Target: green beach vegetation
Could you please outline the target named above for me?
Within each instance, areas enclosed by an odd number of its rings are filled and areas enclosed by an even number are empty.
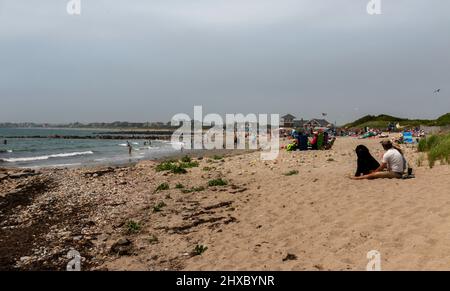
[[[188,173],[186,169],[190,168],[197,167],[199,166],[199,162],[193,161],[188,157],[184,157],[181,161],[173,160],[171,160],[165,161],[156,166],[156,168],[155,168],[157,172],[164,171],[169,171],[176,174],[183,174]]]
[[[450,163],[450,134],[442,134],[438,135],[432,135],[424,139],[420,140],[418,147],[419,152],[426,152],[428,157],[429,167],[433,167],[437,161],[448,164]]]
[[[155,192],[163,191],[165,190],[169,190],[170,187],[168,183],[164,183],[160,184],[156,189]]]
[[[131,220],[127,222],[125,227],[128,233],[137,233],[141,230],[141,226],[138,222]]]
[[[219,179],[215,179],[208,181],[208,186],[224,186],[228,185],[228,182],[220,178]]]
[[[400,123],[401,126],[410,127],[416,127],[421,125],[428,126],[445,126],[450,125],[450,112],[434,120],[422,119],[410,119],[397,117],[384,114],[378,115],[367,115],[352,122],[344,125],[343,127],[348,128],[365,128],[363,127],[377,128],[381,129],[386,128],[389,123]]]

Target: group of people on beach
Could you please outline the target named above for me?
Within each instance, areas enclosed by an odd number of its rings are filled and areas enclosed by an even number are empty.
[[[357,157],[357,169],[355,175],[350,178],[358,180],[365,179],[394,178],[412,177],[412,169],[408,168],[408,164],[403,152],[399,147],[395,145],[389,140],[384,140],[380,143],[385,151],[382,159],[381,164],[371,155],[369,149],[363,145],[358,145],[355,150]],[[405,175],[405,171],[409,172]]]
[[[402,150],[398,145],[394,144],[391,140],[385,139],[380,142],[385,152],[383,155],[381,163],[376,160],[371,154],[368,148],[364,145],[358,145],[355,150],[357,157],[357,169],[355,173],[351,178],[356,180],[367,179],[392,178],[413,178],[412,169],[408,167],[408,163]],[[331,149],[335,140],[333,133],[328,130],[320,130],[307,132],[301,129],[293,129],[290,134],[292,141],[286,147],[286,151],[293,151],[298,150],[302,151],[309,150],[322,150]]]
[[[328,130],[318,130],[316,131],[312,130],[308,133],[302,129],[293,129],[290,135],[291,135],[292,139],[291,143],[286,146],[286,151],[293,151],[298,150],[302,151],[311,150],[324,150],[331,149],[336,138],[330,136],[333,134]]]

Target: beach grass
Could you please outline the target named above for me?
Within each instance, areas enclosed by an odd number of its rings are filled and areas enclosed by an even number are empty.
[[[428,160],[430,168],[434,167],[437,161],[448,164],[450,163],[450,134],[443,134],[439,135],[432,135],[424,139],[420,140],[418,147],[419,152],[427,152]]]
[[[165,190],[169,190],[170,187],[168,183],[164,183],[160,184],[156,189],[155,192],[163,191]]]
[[[224,186],[228,185],[228,182],[227,181],[220,178],[219,179],[215,179],[208,181],[208,186]]]
[[[214,155],[212,158],[215,160],[222,160],[223,158],[223,156],[218,155]]]
[[[138,233],[140,231],[141,227],[141,225],[139,223],[132,220],[131,220],[126,223],[126,228],[128,233]]]
[[[187,156],[184,156],[181,160],[181,162],[186,163],[190,163],[192,161],[191,157],[190,157],[186,155]]]
[[[154,213],[159,212],[163,210],[161,209],[167,205],[163,202],[160,202],[153,207],[153,212],[156,212]]]
[[[152,234],[153,235],[150,235],[148,240],[150,244],[155,244],[159,242],[159,240],[157,236]]]
[[[201,245],[196,245],[192,253],[194,256],[198,256],[203,254],[208,248],[208,247]]]
[[[190,161],[188,162],[183,162],[179,163],[179,166],[186,169],[187,168],[191,168],[198,167],[199,165],[199,163],[195,161]]]
[[[300,172],[297,170],[291,170],[288,172],[283,174],[286,176],[289,176],[296,175]]]
[[[198,167],[199,163],[195,161],[192,161],[190,157],[186,156],[180,161],[171,160],[169,161],[165,161],[157,165],[155,169],[158,172],[165,171],[169,171],[175,174],[183,174],[188,173],[186,169],[191,168]]]
[[[156,170],[157,172],[164,171],[171,171],[175,166],[175,162],[171,161],[165,161],[156,166]]]

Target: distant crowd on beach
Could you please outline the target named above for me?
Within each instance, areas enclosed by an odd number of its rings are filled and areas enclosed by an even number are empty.
[[[418,139],[426,135],[420,128],[407,129],[389,124],[387,131],[376,129],[365,128],[357,131],[354,131],[330,128],[308,129],[289,129],[282,132],[282,136],[290,139],[290,143],[283,147],[288,151],[326,150],[331,149],[336,139],[336,136],[350,136],[361,139],[372,138],[383,138],[381,145],[385,152],[380,163],[371,154],[368,148],[364,145],[358,145],[355,150],[357,158],[357,168],[355,174],[350,177],[357,180],[366,179],[393,178],[414,178],[413,170],[408,163],[403,151],[398,144],[418,142]],[[396,137],[391,140],[387,138],[396,130]],[[411,140],[415,136],[417,140]]]
[[[334,143],[335,139],[336,132],[332,129],[316,129],[318,130],[311,129],[309,130],[305,129],[293,129],[289,132],[284,131],[284,136],[291,138],[291,142],[286,146],[286,151],[293,151],[300,150],[298,151],[315,150],[326,150],[331,149]]]
[[[357,157],[357,169],[353,179],[361,180],[362,179],[397,178],[414,178],[413,170],[407,160],[403,151],[400,147],[400,144],[411,144],[418,143],[421,138],[425,137],[425,132],[418,127],[412,128],[407,128],[400,126],[400,124],[389,123],[385,131],[378,129],[364,128],[358,135],[358,139],[377,138],[382,138],[381,144],[385,152],[380,163],[371,155],[369,149],[364,145],[358,145],[355,150]]]

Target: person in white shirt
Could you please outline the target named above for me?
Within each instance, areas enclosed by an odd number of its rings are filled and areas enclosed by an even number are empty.
[[[379,168],[367,175],[356,177],[352,177],[352,179],[367,179],[390,178],[401,178],[406,168],[406,160],[401,149],[394,146],[390,140],[385,140],[381,142],[383,147],[386,152],[383,156],[382,162]],[[383,171],[386,169],[388,171]]]

